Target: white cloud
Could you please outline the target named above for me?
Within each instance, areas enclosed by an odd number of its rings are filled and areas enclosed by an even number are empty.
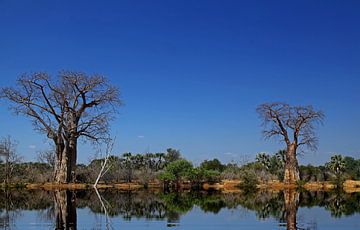
[[[29,145],[28,147],[31,149],[36,149],[36,145]]]
[[[136,137],[140,138],[144,138],[146,136],[140,135]]]

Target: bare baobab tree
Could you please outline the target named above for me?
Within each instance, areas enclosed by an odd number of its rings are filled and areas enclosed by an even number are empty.
[[[78,141],[80,137],[96,142],[106,139],[108,135],[109,125],[109,121],[113,118],[116,111],[116,107],[121,105],[118,88],[110,85],[106,79],[100,75],[90,75],[80,72],[63,71],[59,73],[56,78],[52,78],[46,73],[23,74],[18,80],[16,87],[10,87],[2,88],[0,92],[0,97],[8,99],[11,103],[11,109],[18,114],[23,114],[31,119],[36,130],[46,134],[48,138],[52,140],[55,147],[56,157],[54,178],[55,182],[62,183],[67,183],[75,180],[75,173]]]
[[[307,147],[311,150],[316,150],[318,142],[314,132],[316,124],[322,124],[325,115],[320,111],[314,110],[312,106],[293,106],[283,103],[266,103],[258,106],[257,111],[263,122],[264,129],[263,134],[265,138],[280,137],[286,144],[285,164],[284,181],[287,184],[293,184],[300,179],[299,174],[299,168],[297,158],[297,151],[299,147],[303,146]]]

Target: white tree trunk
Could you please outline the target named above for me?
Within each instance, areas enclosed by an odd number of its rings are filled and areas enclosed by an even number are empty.
[[[102,163],[100,171],[94,184],[93,187],[96,188],[99,181],[102,176],[105,175],[110,168],[110,166],[107,166],[109,158],[111,154],[113,147],[113,143],[114,145],[115,137],[114,140],[109,140],[106,144],[106,155],[103,163]]]

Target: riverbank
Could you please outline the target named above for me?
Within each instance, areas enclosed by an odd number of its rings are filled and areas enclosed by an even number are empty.
[[[261,190],[278,191],[289,189],[297,189],[301,188],[310,191],[329,191],[335,189],[336,185],[332,183],[327,181],[323,182],[310,182],[299,185],[295,184],[291,185],[287,185],[279,181],[269,181],[258,184],[256,187]],[[12,184],[7,186],[7,188],[23,188],[33,190],[33,189],[54,190],[61,190],[65,189],[74,190],[80,190],[93,189],[93,184],[79,183],[69,183],[65,184],[53,183],[28,183],[24,184]],[[163,188],[162,182],[156,182],[148,183],[146,186],[140,183],[136,182],[130,183],[117,183],[111,184],[99,183],[97,186],[98,189],[113,189],[130,191],[134,190],[145,189],[154,189],[158,190]],[[218,183],[204,183],[200,189],[207,190],[220,190],[226,192],[241,192],[240,186],[241,182],[240,180],[224,180]],[[342,188],[345,192],[349,193],[360,192],[360,181],[346,180],[343,184]],[[180,185],[180,190],[190,190],[192,186],[188,183],[184,183]],[[5,188],[5,184],[1,184],[0,187]]]

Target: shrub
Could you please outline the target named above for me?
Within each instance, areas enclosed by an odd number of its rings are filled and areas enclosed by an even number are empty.
[[[256,191],[257,189],[258,179],[256,173],[252,170],[244,170],[241,175],[241,182],[239,186],[242,189],[246,191]]]

